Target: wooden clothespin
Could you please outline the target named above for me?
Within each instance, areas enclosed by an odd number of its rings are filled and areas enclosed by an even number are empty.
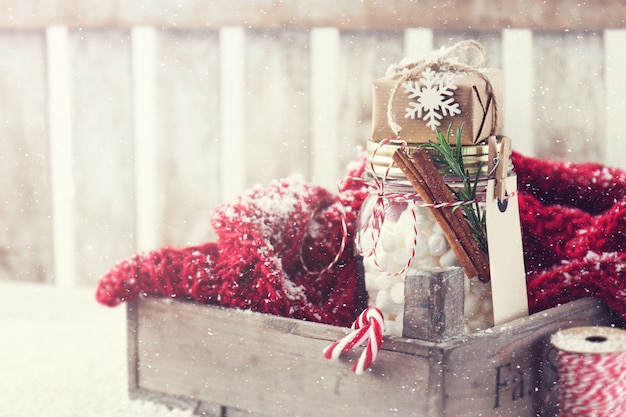
[[[491,135],[488,140],[489,150],[488,169],[489,177],[495,179],[495,198],[502,202],[506,196],[506,180],[508,173],[508,168],[510,164],[510,158],[512,150],[510,137],[504,136],[499,136]]]

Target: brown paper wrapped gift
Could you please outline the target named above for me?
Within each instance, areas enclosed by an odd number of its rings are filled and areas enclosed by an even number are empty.
[[[443,116],[437,129],[445,132],[451,124],[454,131],[463,125],[462,144],[471,145],[481,142],[502,127],[501,112],[496,109],[502,101],[502,74],[500,70],[494,69],[483,69],[479,72],[485,76],[483,77],[476,73],[463,73],[455,75],[455,83],[457,87],[453,92],[454,101],[459,105],[460,114]],[[391,111],[396,122],[401,128],[399,135],[403,140],[409,143],[426,143],[434,139],[436,132],[424,120],[405,117],[410,102],[415,100],[409,98],[403,85],[399,85],[392,103]],[[389,125],[388,112],[389,99],[398,80],[391,78],[381,78],[373,81],[373,122],[372,141],[379,142],[396,134]]]

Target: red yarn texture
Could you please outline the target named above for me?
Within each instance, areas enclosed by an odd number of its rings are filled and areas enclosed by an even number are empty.
[[[346,180],[336,196],[322,188],[307,184],[295,176],[248,191],[232,204],[220,205],[213,214],[212,224],[218,235],[218,241],[183,249],[166,248],[135,256],[115,266],[99,282],[96,295],[98,302],[113,306],[141,295],[179,298],[348,327],[366,306],[367,301],[361,264],[352,247],[358,212],[368,191],[359,181]],[[535,159],[514,152],[512,158],[518,178],[520,211],[530,311],[537,312],[581,297],[596,296],[626,320],[626,172],[594,163],[578,164]],[[346,247],[337,263],[325,271],[339,250],[342,234],[341,215],[345,213],[348,234]],[[364,162],[362,158],[348,174],[348,178],[357,177],[362,173]]]
[[[626,320],[626,172],[596,163],[583,163],[579,164],[542,160],[526,157],[514,152],[512,159],[518,176],[521,225],[530,309],[535,312],[586,296],[596,296]]]
[[[280,181],[274,181],[265,187],[255,187],[239,197],[234,203],[217,206],[212,218],[212,224],[218,236],[217,242],[183,249],[167,248],[137,255],[115,266],[99,282],[96,297],[99,302],[113,306],[141,295],[176,298],[260,312],[341,326],[349,326],[367,306],[367,294],[365,290],[362,265],[352,248],[358,211],[368,191],[360,181],[345,180],[336,197],[324,188],[304,183],[300,177],[293,176]],[[328,270],[340,249],[343,234],[342,215],[347,225],[347,246],[335,264]],[[348,173],[348,178],[361,176],[364,164],[359,160]]]

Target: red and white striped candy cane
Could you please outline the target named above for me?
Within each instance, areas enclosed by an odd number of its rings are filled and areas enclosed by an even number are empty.
[[[351,327],[353,331],[341,339],[328,346],[324,351],[324,356],[328,359],[338,359],[340,355],[366,343],[366,346],[359,358],[353,365],[352,370],[357,374],[361,374],[372,365],[376,358],[379,350],[382,343],[384,330],[384,318],[381,310],[375,307],[369,307],[359,315]]]

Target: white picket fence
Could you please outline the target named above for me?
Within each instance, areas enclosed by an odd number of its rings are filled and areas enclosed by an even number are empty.
[[[0,31],[0,87],[4,96],[0,105],[4,126],[0,126],[0,183],[4,195],[0,217],[0,279],[47,282],[62,286],[93,283],[115,262],[136,252],[168,245],[182,246],[213,239],[209,218],[214,205],[231,200],[249,186],[300,171],[310,181],[335,189],[345,166],[370,136],[371,80],[383,75],[387,66],[406,56],[419,56],[435,48],[467,38],[478,39],[486,48],[490,66],[502,68],[505,74],[504,133],[512,137],[515,149],[526,154],[579,161],[595,160],[626,169],[626,126],[622,115],[626,114],[626,30],[544,32],[521,28],[482,32],[451,32],[421,28],[380,31],[323,27],[282,29],[227,26],[216,29],[183,29],[143,26],[84,29],[53,24],[42,31]]]

